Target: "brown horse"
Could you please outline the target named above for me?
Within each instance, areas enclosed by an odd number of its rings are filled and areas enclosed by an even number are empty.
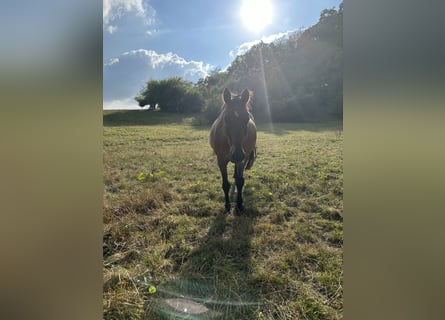
[[[234,95],[225,87],[223,94],[223,104],[222,109],[218,117],[213,124],[210,131],[210,144],[212,148],[217,156],[218,165],[221,172],[222,180],[222,186],[225,197],[225,213],[229,213],[231,208],[229,197],[230,184],[227,177],[227,165],[229,161],[235,164],[234,176],[237,190],[237,211],[243,211],[242,189],[244,184],[244,179],[243,175],[244,169],[250,169],[255,161],[256,155],[256,126],[252,115],[250,112],[250,94],[246,88],[241,95]]]

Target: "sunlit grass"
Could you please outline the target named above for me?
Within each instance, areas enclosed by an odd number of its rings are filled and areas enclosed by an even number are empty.
[[[148,292],[151,286],[157,288],[172,279],[197,279],[213,285],[220,294],[237,294],[239,298],[260,303],[245,309],[230,309],[230,320],[236,314],[236,319],[338,319],[342,317],[343,201],[342,145],[343,139],[340,124],[275,124],[273,133],[267,124],[258,124],[258,157],[252,169],[245,174],[245,212],[240,216],[223,216],[224,205],[220,174],[208,142],[208,127],[194,126],[194,120],[172,119],[163,117],[150,119],[151,126],[132,125],[104,126],[104,319],[161,319],[154,310],[155,299],[161,292]],[[231,201],[236,201],[232,186]]]

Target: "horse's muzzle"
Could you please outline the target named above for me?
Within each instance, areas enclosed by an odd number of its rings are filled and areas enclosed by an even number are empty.
[[[230,161],[233,163],[238,163],[242,161],[243,161],[245,155],[243,151],[238,149],[232,153],[230,157]]]

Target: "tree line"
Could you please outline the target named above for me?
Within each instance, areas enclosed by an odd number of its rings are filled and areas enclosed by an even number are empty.
[[[292,33],[287,39],[267,44],[262,42],[252,47],[246,53],[237,56],[225,72],[215,69],[211,74],[195,83],[176,77],[163,80],[149,80],[146,85],[135,98],[140,107],[147,105],[153,106],[158,105],[161,111],[182,113],[203,112],[209,121],[214,121],[222,105],[221,94],[225,86],[232,91],[239,92],[248,87],[254,94],[252,103],[254,116],[258,119],[278,121],[314,121],[328,119],[341,119],[343,115],[343,79],[342,75],[343,63],[342,35],[343,29],[343,2],[338,9],[326,9],[322,11],[318,22],[312,27]]]

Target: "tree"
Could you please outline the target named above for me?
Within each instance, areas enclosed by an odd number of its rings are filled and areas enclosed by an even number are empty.
[[[140,107],[147,105],[153,106],[158,105],[160,110],[164,112],[189,113],[201,112],[204,106],[204,100],[197,87],[196,87],[190,82],[178,77],[173,77],[162,80],[149,80],[146,85],[141,91],[135,99]]]
[[[221,101],[221,93],[225,85],[234,91],[240,92],[246,87],[254,91],[253,102],[253,111],[257,119],[271,119],[275,121],[311,121],[334,117],[341,120],[343,113],[343,80],[342,76],[343,62],[342,26],[343,4],[339,4],[339,10],[329,9],[321,11],[318,23],[304,30],[299,30],[288,36],[286,40],[281,40],[268,44],[261,42],[255,45],[242,55],[237,56],[225,72],[214,74],[202,81],[207,104],[206,111],[211,117],[215,116],[217,108]]]

